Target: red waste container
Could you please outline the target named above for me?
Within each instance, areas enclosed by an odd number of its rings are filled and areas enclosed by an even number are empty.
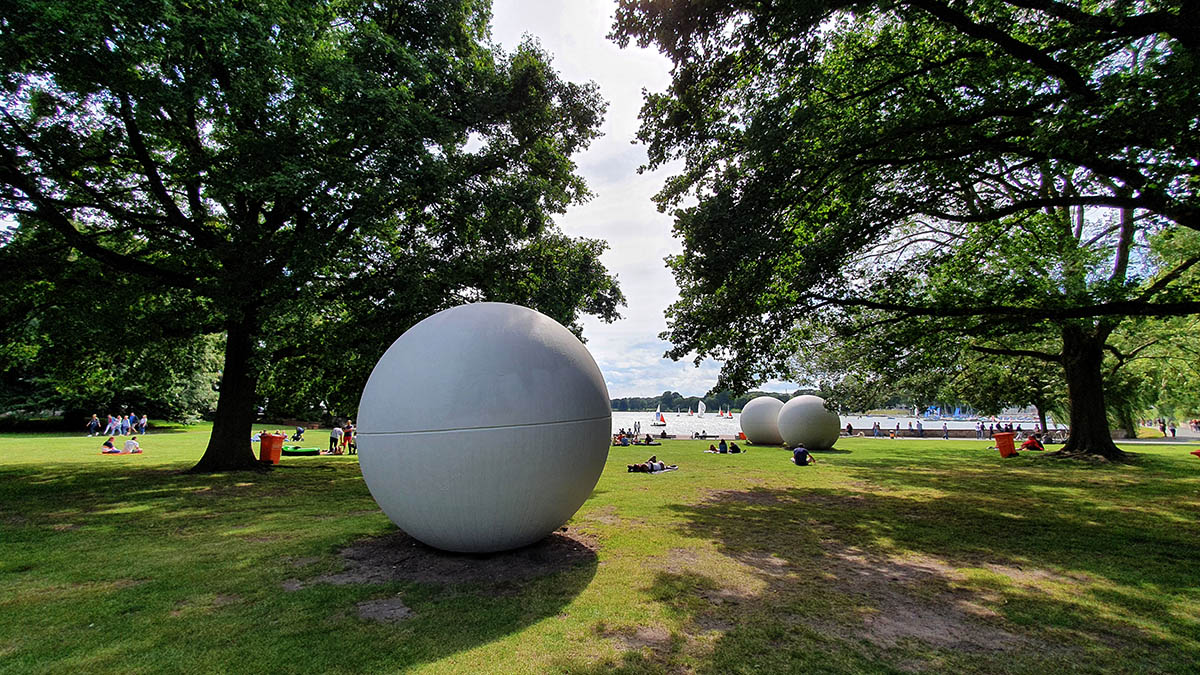
[[[265,463],[278,464],[280,460],[283,443],[287,436],[283,434],[260,434],[260,461]]]
[[[1010,432],[994,433],[995,444],[1003,459],[1017,454],[1014,444],[1014,440],[1015,434]]]

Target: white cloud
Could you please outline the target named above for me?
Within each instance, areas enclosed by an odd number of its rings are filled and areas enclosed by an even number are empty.
[[[594,81],[609,104],[601,136],[575,160],[596,196],[590,202],[573,207],[557,221],[567,234],[608,240],[610,247],[601,260],[617,276],[628,301],[621,320],[609,325],[590,318],[583,321],[589,348],[606,377],[611,397],[650,396],[669,390],[686,395],[702,395],[715,384],[719,365],[707,360],[697,369],[690,361],[674,362],[661,358],[669,345],[657,338],[666,328],[664,310],[678,298],[678,288],[662,259],[681,250],[679,242],[671,236],[672,218],[659,212],[651,199],[673,168],[638,175],[637,168],[646,162],[645,147],[631,144],[636,138],[643,91],[662,91],[670,82],[670,61],[655,51],[631,46],[622,50],[607,38],[616,4],[608,0],[496,0],[493,7],[493,39],[506,49],[513,50],[526,34],[535,36],[562,76],[574,82]],[[768,383],[772,390],[791,391],[797,387],[788,383]]]

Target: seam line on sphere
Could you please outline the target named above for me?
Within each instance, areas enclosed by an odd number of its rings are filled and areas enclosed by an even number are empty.
[[[489,430],[568,424],[581,422],[598,421],[606,419],[611,420],[611,416],[605,417],[584,418],[551,422],[540,422],[504,425],[499,425],[442,429],[432,429],[401,431],[381,431],[369,432],[359,431],[358,436],[391,435],[404,435],[434,433],[444,433],[464,431]]]

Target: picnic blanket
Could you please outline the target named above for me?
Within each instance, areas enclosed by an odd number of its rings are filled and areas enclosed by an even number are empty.
[[[281,450],[281,454],[288,456],[315,456],[320,454],[320,449],[315,447],[311,448],[302,448],[298,446],[284,446]]]

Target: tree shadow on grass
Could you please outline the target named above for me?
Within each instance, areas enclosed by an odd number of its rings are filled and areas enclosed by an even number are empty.
[[[84,664],[83,670],[120,671],[129,663],[185,663],[197,671],[278,672],[284,663],[291,671],[403,670],[491,642],[558,613],[589,584],[598,569],[594,547],[575,550],[576,536],[559,533],[517,552],[474,557],[440,553],[422,545],[424,576],[381,575],[322,582],[348,569],[339,552],[355,542],[374,541],[379,552],[414,547],[413,542],[395,530],[370,497],[356,463],[328,463],[268,475],[246,474],[191,475],[172,469],[131,469],[127,467],[23,467],[0,470],[0,561],[0,582],[7,599],[0,607],[0,642],[12,667]],[[17,630],[30,615],[56,637],[52,642],[37,637],[37,631]],[[377,612],[381,605],[402,604],[408,612]],[[283,583],[302,578],[301,587],[289,592]],[[485,568],[490,574],[470,576],[471,568]]]
[[[760,488],[718,492],[702,503],[674,506],[684,535],[713,542],[718,552],[740,563],[747,577],[738,581],[714,573],[712,568],[683,554],[646,589],[677,616],[691,648],[681,651],[650,645],[606,664],[618,671],[694,668],[703,672],[800,671],[865,672],[924,669],[978,671],[1112,670],[1145,669],[1186,672],[1200,659],[1200,626],[1188,610],[1195,605],[1195,564],[1200,557],[1195,480],[1178,476],[1177,468],[1151,457],[1132,467],[1066,469],[1034,464],[998,464],[964,469],[960,460],[901,466],[887,460],[854,463],[854,488]]]

